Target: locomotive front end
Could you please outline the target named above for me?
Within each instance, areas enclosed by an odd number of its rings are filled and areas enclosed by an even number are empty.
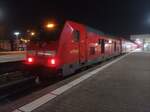
[[[35,35],[36,36],[32,38],[28,44],[27,47],[26,59],[25,64],[28,71],[35,72],[39,74],[43,74],[43,72],[47,74],[54,71],[57,72],[59,68],[60,64],[59,63],[58,48],[59,39],[61,32],[61,28],[58,28],[56,25],[52,24],[48,24],[46,27],[49,29],[40,29],[39,33]]]

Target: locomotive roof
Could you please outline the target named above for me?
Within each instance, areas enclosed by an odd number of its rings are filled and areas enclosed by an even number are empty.
[[[93,32],[100,35],[107,36],[110,38],[114,39],[118,39],[120,37],[109,35],[110,34],[106,34],[100,30],[97,30],[88,26],[86,26],[87,31],[92,32]]]
[[[100,35],[104,35],[105,33],[99,30],[97,30],[88,26],[86,26],[87,31],[92,32],[93,32]]]
[[[98,30],[94,28],[88,26],[84,24],[81,24],[85,26],[87,31],[89,32],[93,32],[97,34],[105,37],[106,36],[112,39],[120,39],[120,36],[115,36],[108,34],[107,34],[100,30]]]

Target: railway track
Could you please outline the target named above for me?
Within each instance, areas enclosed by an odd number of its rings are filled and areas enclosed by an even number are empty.
[[[22,65],[23,61],[16,61],[14,62],[10,62],[0,63],[0,75],[3,74],[12,72],[20,70],[24,65],[23,64]]]
[[[32,76],[31,74],[27,74],[23,73],[20,71],[14,71],[16,72],[12,72],[3,74],[0,75],[0,104],[4,104],[5,100],[7,100],[6,102],[7,104],[7,101],[13,101],[17,99],[18,98],[23,97],[33,92],[38,91],[50,85],[54,84],[67,78],[69,77],[62,78],[58,77],[56,77],[49,79],[45,79],[47,80],[43,82],[39,84],[38,85],[35,81],[36,77]],[[89,66],[85,68],[83,68],[76,73],[76,74],[81,73],[81,72],[99,65],[104,62],[100,62],[102,63],[98,63],[91,66]],[[110,60],[114,60],[112,59],[117,57],[115,57],[107,59]]]
[[[29,87],[27,86],[31,86],[35,84],[34,83],[35,77],[31,76],[33,77],[30,77],[18,71],[14,72],[13,72],[2,74],[0,76],[0,100],[2,100],[10,96],[19,92],[19,91],[23,91],[25,89]]]
[[[8,104],[6,103],[11,102],[17,99],[25,96],[33,92],[38,91],[46,87],[62,80],[64,78],[60,78],[56,77],[42,81],[42,83],[37,84],[36,81],[36,77],[31,75],[32,74],[26,74],[19,72],[21,71],[17,71],[15,72],[8,73],[2,74],[0,76],[0,104],[5,105],[3,104]]]
[[[27,87],[26,85],[30,84],[31,86],[34,82],[34,77],[29,77],[29,75],[24,73],[20,71],[23,67],[22,61],[15,61],[17,62],[12,62],[0,63],[0,100],[2,100],[9,96],[10,96],[19,92],[20,91],[21,91]]]

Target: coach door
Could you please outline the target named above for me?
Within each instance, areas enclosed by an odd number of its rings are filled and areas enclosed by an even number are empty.
[[[86,44],[85,37],[85,31],[83,30],[74,30],[73,34],[74,33],[73,35],[75,36],[73,38],[75,39],[73,39],[76,44],[79,44],[77,45],[78,47],[78,54],[79,62],[80,64],[84,64],[86,60],[86,46],[85,42]]]
[[[101,54],[104,54],[105,52],[105,40],[103,38],[101,41]]]
[[[117,50],[116,40],[114,43],[114,52],[118,51]]]
[[[77,58],[79,62],[80,58],[80,31],[75,29],[74,28],[73,35],[73,39],[75,47],[76,54],[77,53],[78,53],[76,58]]]

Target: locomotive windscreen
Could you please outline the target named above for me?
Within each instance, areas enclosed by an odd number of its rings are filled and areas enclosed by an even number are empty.
[[[63,29],[63,24],[61,27],[60,25],[55,27],[53,28],[52,26],[50,25],[46,27],[51,28],[52,28],[54,29],[47,29],[41,28],[37,34],[31,39],[32,42],[36,42],[43,41],[47,42],[51,41],[55,41],[59,39],[61,32]]]

